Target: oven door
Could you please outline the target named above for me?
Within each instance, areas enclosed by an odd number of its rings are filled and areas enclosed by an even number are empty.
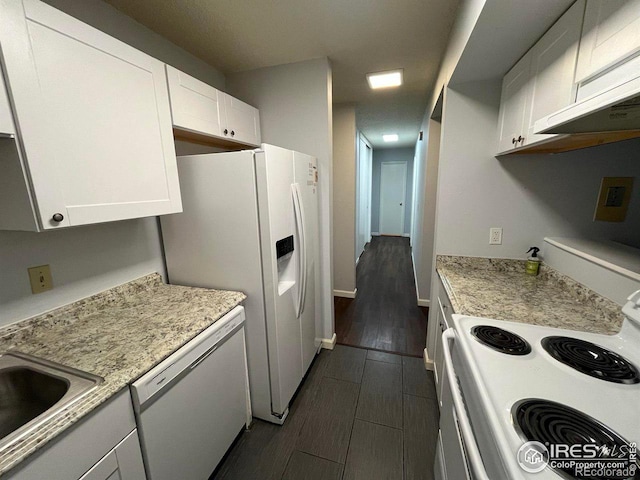
[[[454,330],[450,328],[442,334],[442,351],[444,359],[442,394],[441,398],[442,404],[440,419],[440,431],[435,470],[436,480],[489,480],[467,412],[452,357],[452,348],[454,348],[456,335]]]

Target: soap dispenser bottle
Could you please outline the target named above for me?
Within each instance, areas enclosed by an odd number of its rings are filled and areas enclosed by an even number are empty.
[[[527,252],[528,253],[532,252],[531,256],[528,257],[526,264],[526,274],[534,276],[538,274],[541,261],[537,254],[541,250],[536,246],[530,248]]]

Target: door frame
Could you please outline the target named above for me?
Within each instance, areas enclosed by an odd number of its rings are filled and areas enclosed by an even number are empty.
[[[356,188],[355,243],[355,261],[357,265],[359,259],[364,250],[365,244],[371,241],[371,221],[372,187],[373,149],[367,138],[360,132],[358,132],[356,146]],[[359,243],[361,236],[364,236],[364,244]]]
[[[403,185],[403,199],[402,206],[401,227],[401,231],[397,236],[402,236],[405,234],[404,229],[406,213],[406,200],[407,178],[407,161],[382,161],[380,169],[380,188],[379,211],[379,228],[381,236],[386,234],[383,231],[383,184],[384,176],[383,174],[385,165],[390,165],[399,164],[404,166],[404,172],[405,172],[402,185]]]

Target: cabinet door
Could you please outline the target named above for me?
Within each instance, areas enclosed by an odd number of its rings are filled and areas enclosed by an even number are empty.
[[[79,480],[146,480],[146,479],[137,430],[136,428],[131,433],[81,477]]]
[[[14,114],[25,154],[42,228],[78,225],[179,212],[181,206],[167,85],[163,63],[37,0],[0,0],[0,38],[8,87],[15,109]],[[63,221],[53,221],[54,214],[63,214]]]
[[[517,140],[526,136],[525,119],[525,112],[529,94],[529,83],[531,59],[530,53],[527,53],[505,76],[503,80],[500,108],[498,150],[499,153],[508,151],[521,146],[523,144]]]
[[[2,73],[0,70],[0,135],[5,135],[9,136],[15,134],[14,124],[13,123],[12,112],[10,107],[5,85],[2,77]]]
[[[235,141],[251,145],[259,146],[261,140],[259,118],[259,113],[257,109],[227,94],[224,94],[225,121],[223,127],[223,136]]]
[[[173,126],[180,129],[215,136],[221,136],[221,111],[220,104],[223,94],[216,89],[168,65],[166,69],[170,96]]]
[[[536,44],[531,50],[531,76],[530,101],[528,102],[526,119],[528,127],[528,131],[524,143],[529,144],[550,138],[556,135],[533,134],[535,121],[540,119],[569,105],[575,101],[576,90],[574,80],[574,73],[577,57],[585,5],[585,0],[578,0],[547,32]]]
[[[576,73],[576,82],[580,83],[640,51],[640,0],[588,0],[584,19],[584,23]]]

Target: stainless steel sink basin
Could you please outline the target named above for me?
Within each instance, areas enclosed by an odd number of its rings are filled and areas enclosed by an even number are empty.
[[[21,353],[12,352],[0,355],[0,449],[16,441],[88,393],[104,380],[100,377]]]

